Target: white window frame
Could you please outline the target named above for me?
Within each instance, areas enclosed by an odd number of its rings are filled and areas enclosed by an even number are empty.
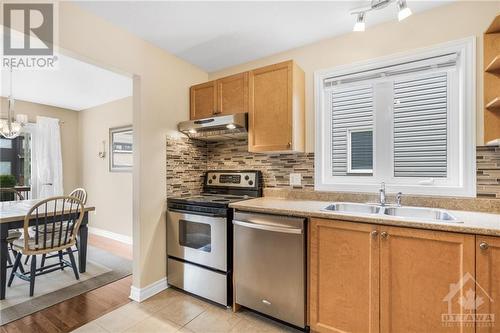
[[[370,131],[373,135],[373,128],[371,127],[358,127],[354,128],[351,128],[347,130],[347,173],[350,174],[372,174],[373,172],[373,168],[371,169],[352,169],[352,148],[351,139],[352,141],[351,134],[353,133],[366,132]]]
[[[320,191],[355,192],[374,192],[378,190],[382,181],[386,183],[389,192],[402,192],[408,194],[471,197],[476,196],[476,84],[476,48],[475,37],[467,38],[409,52],[397,54],[362,62],[340,66],[330,69],[318,71],[314,73],[315,91],[316,140],[315,147],[315,190]],[[374,113],[381,113],[374,117],[373,133],[374,147],[373,176],[360,175],[332,176],[331,135],[331,102],[329,89],[324,87],[324,81],[329,78],[367,70],[409,62],[454,52],[458,54],[456,70],[450,75],[457,75],[453,79],[458,80],[458,89],[451,90],[449,96],[450,102],[448,141],[448,177],[444,179],[423,179],[417,180],[393,176],[393,142],[382,138],[376,134],[381,128],[377,121],[389,123],[392,129],[392,112],[383,112],[376,107],[378,100],[374,100]],[[390,161],[391,168],[389,168],[379,161]],[[457,116],[451,117],[452,112],[458,112]],[[452,140],[459,136],[458,143]],[[457,105],[453,105],[453,101],[458,101]],[[392,149],[381,149],[388,146]]]

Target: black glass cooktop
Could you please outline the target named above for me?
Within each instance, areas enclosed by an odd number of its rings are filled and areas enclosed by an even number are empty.
[[[168,198],[168,202],[182,203],[185,204],[209,206],[216,206],[220,207],[229,205],[231,203],[243,200],[250,199],[250,196],[227,195],[209,194],[203,194],[194,196],[186,197],[178,197]]]

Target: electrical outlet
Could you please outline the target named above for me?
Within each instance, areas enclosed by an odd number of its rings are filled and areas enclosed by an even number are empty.
[[[290,185],[293,186],[301,186],[301,174],[299,173],[290,173]]]

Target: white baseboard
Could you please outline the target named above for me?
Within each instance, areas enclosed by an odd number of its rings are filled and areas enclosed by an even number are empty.
[[[143,288],[138,288],[131,285],[131,292],[129,298],[137,302],[141,302],[168,288],[167,278],[166,277],[153,283]]]
[[[133,243],[132,238],[132,237],[116,233],[102,229],[93,227],[88,227],[89,233],[93,234],[111,239],[127,244],[131,245]]]

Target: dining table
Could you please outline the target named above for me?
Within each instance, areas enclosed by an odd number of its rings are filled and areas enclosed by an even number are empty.
[[[0,202],[0,301],[6,298],[7,273],[7,266],[8,262],[7,257],[9,254],[7,239],[9,230],[16,229],[22,229],[24,225],[25,216],[33,206],[44,199],[32,199],[30,200],[6,201]],[[80,273],[84,273],[86,270],[87,250],[88,230],[88,216],[90,211],[94,211],[95,207],[89,206],[85,206],[83,219],[77,235],[78,245],[78,264]],[[34,226],[36,222],[34,218],[29,224]],[[54,213],[61,215],[59,210]]]

